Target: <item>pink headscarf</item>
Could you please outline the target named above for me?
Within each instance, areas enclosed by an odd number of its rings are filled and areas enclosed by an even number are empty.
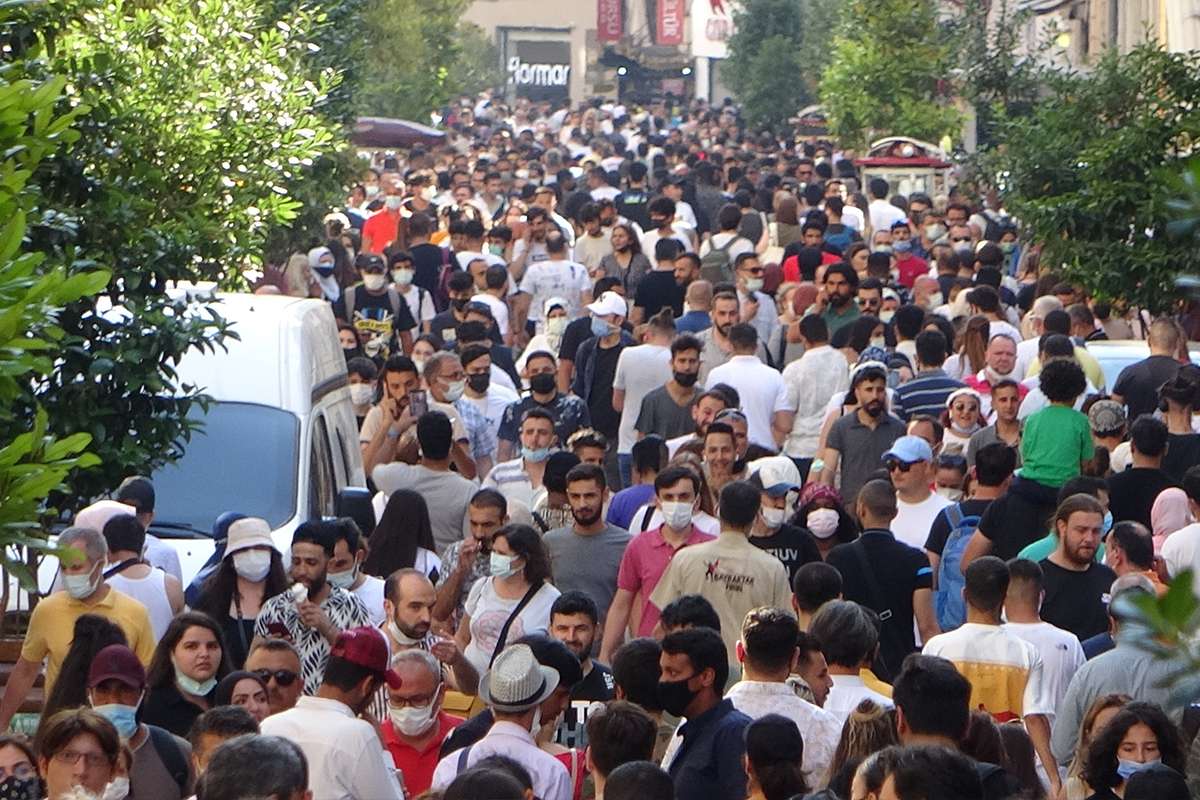
[[[1152,506],[1151,517],[1155,554],[1160,555],[1163,542],[1172,534],[1193,521],[1191,515],[1187,496],[1183,490],[1178,488],[1167,488],[1158,494]]]

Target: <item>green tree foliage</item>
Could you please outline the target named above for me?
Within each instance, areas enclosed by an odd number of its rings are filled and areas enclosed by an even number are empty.
[[[729,55],[722,65],[722,75],[741,102],[747,118],[752,125],[780,128],[792,116],[808,103],[811,97],[808,86],[801,78],[802,72],[800,49],[803,29],[800,0],[745,0],[734,9],[734,32],[728,42]]]
[[[801,0],[801,17],[803,25],[799,50],[800,74],[808,89],[808,96],[815,99],[818,95],[821,77],[829,61],[831,53],[830,44],[840,23],[845,4],[843,0]]]
[[[63,306],[102,291],[111,276],[106,271],[47,264],[44,253],[22,252],[22,242],[27,230],[27,215],[37,204],[37,191],[29,181],[48,155],[61,146],[76,143],[79,134],[69,127],[82,108],[57,114],[55,107],[66,82],[61,76],[40,83],[24,80],[12,81],[0,73],[0,219],[6,220],[0,230],[0,423],[5,431],[0,449],[0,563],[30,586],[32,578],[20,560],[12,560],[10,546],[42,547],[41,524],[51,510],[45,504],[50,493],[62,488],[65,477],[73,470],[95,466],[100,460],[86,450],[92,438],[85,432],[58,438],[47,432],[47,414],[40,408],[21,407],[18,401],[32,385],[40,384],[54,369],[54,356],[65,335],[57,320]]]
[[[320,111],[340,79],[335,68],[313,66],[311,32],[325,24],[320,12],[304,7],[272,20],[254,0],[163,0],[150,7],[116,1],[36,17],[8,30],[10,43],[19,40],[21,57],[10,65],[12,74],[66,76],[68,103],[88,109],[76,121],[79,139],[60,148],[36,175],[40,191],[28,248],[45,255],[47,264],[102,265],[113,272],[100,303],[87,298],[69,304],[58,316],[59,340],[52,371],[35,384],[22,384],[12,420],[0,420],[0,441],[12,441],[39,404],[48,411],[48,429],[59,436],[88,433],[104,468],[71,475],[69,503],[78,505],[112,487],[125,474],[148,471],[179,455],[193,427],[185,418],[204,388],[180,384],[174,367],[189,348],[213,349],[229,331],[217,314],[200,312],[167,293],[173,281],[216,281],[227,287],[243,287],[242,269],[256,265],[269,232],[295,218],[314,161],[334,148],[340,130]]]
[[[820,82],[820,98],[829,120],[832,133],[848,146],[862,147],[879,138],[890,135],[904,135],[934,141],[957,132],[962,117],[945,94],[945,77],[950,74],[955,55],[952,41],[938,25],[936,0],[845,0],[842,19],[831,46],[831,60]]]
[[[1126,301],[1158,312],[1167,309],[1174,298],[1174,279],[1180,274],[1200,271],[1200,253],[1192,240],[1169,236],[1167,227],[1177,212],[1171,205],[1182,156],[1191,153],[1200,124],[1200,53],[1167,53],[1155,44],[1143,44],[1125,55],[1107,52],[1088,74],[1053,72],[1046,75],[1046,95],[1027,116],[1005,120],[999,129],[1002,143],[983,159],[985,168],[1005,193],[1006,204],[1035,241],[1044,243],[1042,264],[1062,271],[1100,298]]]
[[[366,115],[404,118],[427,123],[429,114],[460,93],[473,93],[498,83],[498,54],[477,26],[461,21],[470,0],[368,0],[363,26],[368,43],[368,55],[359,97],[359,109]]]
[[[1016,7],[1016,0],[980,0],[963,4],[962,14],[951,23],[951,34],[958,45],[961,69],[955,88],[975,107],[977,118],[977,137],[982,148],[995,143],[1001,119],[1028,114],[1035,104],[1039,85],[1039,71],[1033,60],[1019,56],[1021,30],[1031,12]]]

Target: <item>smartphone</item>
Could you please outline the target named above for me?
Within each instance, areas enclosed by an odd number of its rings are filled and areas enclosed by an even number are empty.
[[[427,392],[424,390],[413,390],[408,393],[409,407],[413,418],[418,419],[429,410]]]

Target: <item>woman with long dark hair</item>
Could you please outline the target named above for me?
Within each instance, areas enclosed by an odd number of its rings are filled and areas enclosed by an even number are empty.
[[[632,225],[625,223],[614,225],[610,236],[613,252],[603,257],[600,262],[598,272],[620,279],[625,286],[627,294],[632,297],[641,278],[653,268],[648,258],[642,251],[639,239]]]
[[[106,646],[114,644],[128,645],[127,638],[120,627],[106,618],[92,614],[83,614],[75,621],[72,641],[59,672],[59,676],[44,703],[41,715],[41,720],[47,720],[57,712],[64,709],[88,706],[87,679],[90,666],[96,654]]]
[[[215,621],[204,613],[189,611],[175,617],[155,649],[147,674],[147,694],[142,707],[142,722],[164,728],[180,737],[186,737],[196,717],[213,706],[216,686],[230,671],[221,630]]]
[[[1090,800],[1113,800],[1124,796],[1125,784],[1133,774],[1149,765],[1161,763],[1179,771],[1184,771],[1184,753],[1182,740],[1178,729],[1156,704],[1140,702],[1128,704],[1094,735],[1088,750],[1083,776],[1093,791]]]
[[[460,650],[481,675],[487,671],[495,654],[505,645],[525,635],[548,632],[550,609],[560,593],[551,583],[550,558],[540,535],[529,525],[511,524],[499,530],[493,538],[489,566],[490,574],[478,579],[472,587],[464,604],[464,613],[455,637]],[[507,631],[500,643],[501,633],[506,627]]]
[[[436,584],[443,567],[436,551],[427,504],[420,494],[411,490],[398,490],[390,495],[381,517],[367,541],[368,554],[362,565],[363,573],[385,579],[400,568],[414,568],[426,575]]]
[[[748,800],[786,800],[795,796],[806,794],[809,789],[801,768],[804,746],[800,732],[795,722],[778,714],[768,714],[753,721],[744,731],[746,751],[744,757],[747,776],[747,790]]]
[[[280,553],[274,548],[268,523],[258,518],[242,518],[230,525],[224,556],[202,587],[193,609],[207,615],[220,627],[227,646],[227,656],[233,668],[241,668],[248,654],[257,615],[265,602],[286,590],[289,584]]]

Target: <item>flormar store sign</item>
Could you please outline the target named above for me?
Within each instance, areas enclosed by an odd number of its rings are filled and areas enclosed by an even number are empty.
[[[518,96],[538,100],[565,98],[568,94],[571,68],[570,61],[570,45],[566,42],[540,41],[515,41],[507,60],[507,80],[510,86],[514,87]]]

